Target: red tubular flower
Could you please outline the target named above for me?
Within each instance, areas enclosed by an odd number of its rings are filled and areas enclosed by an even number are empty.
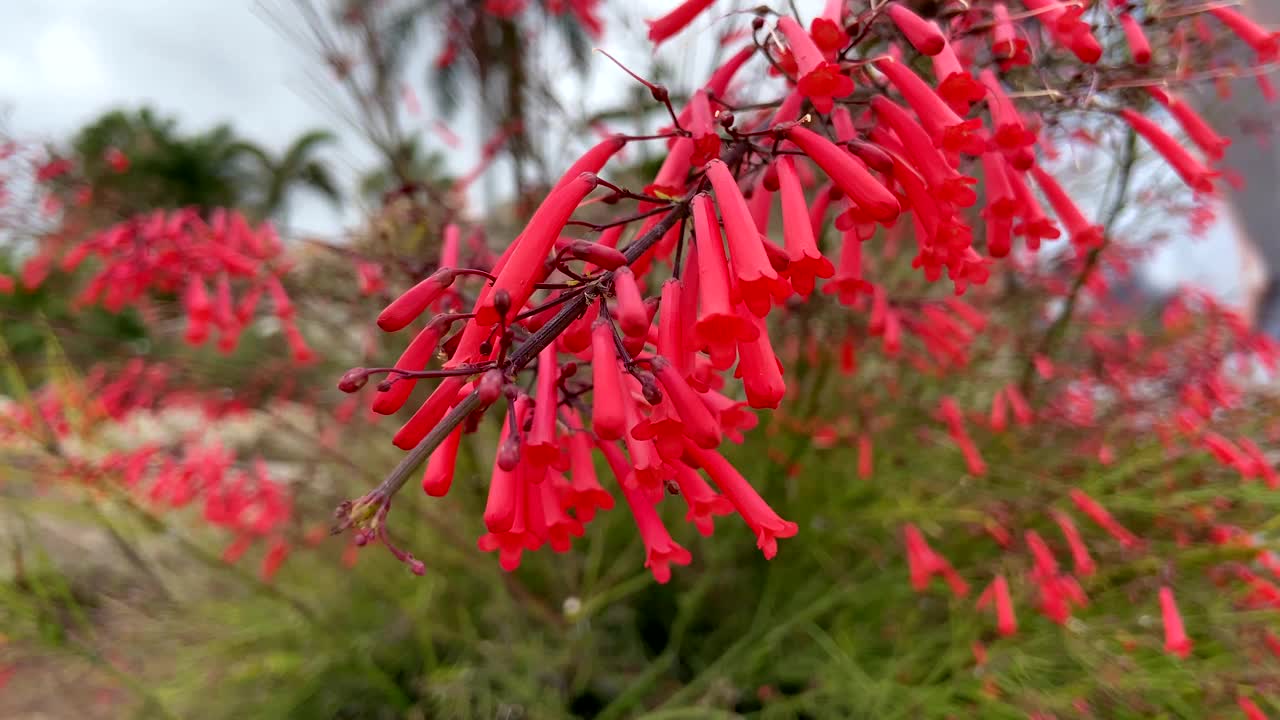
[[[534,465],[544,467],[552,465],[560,458],[560,446],[557,436],[556,419],[559,400],[558,396],[559,366],[554,344],[550,344],[539,353],[538,361],[536,394],[534,410],[533,423],[523,445],[524,458]]]
[[[757,336],[754,340],[739,342],[738,347],[739,362],[735,376],[741,377],[749,406],[755,408],[777,408],[786,390],[781,365],[774,352],[762,319],[755,319]]]
[[[995,74],[989,69],[983,69],[979,76],[981,84],[985,87],[988,98],[988,106],[994,126],[994,139],[996,144],[1013,161],[1012,152],[1034,144],[1036,140],[1035,134],[1028,131],[1020,114],[1010,98],[1008,97]],[[1015,164],[1020,170],[1029,169]]]
[[[1000,634],[1007,637],[1014,634],[1017,629],[1017,622],[1006,578],[1002,575],[997,575],[993,582],[992,587],[997,618],[997,629]]]
[[[585,531],[582,521],[568,515],[557,496],[555,487],[565,482],[558,472],[552,474],[552,481],[540,484],[532,490],[539,496],[549,543],[555,553],[564,553],[570,549],[571,537],[582,537]]]
[[[420,331],[401,354],[394,367],[408,371],[420,371],[426,368],[442,336],[448,330],[449,322],[432,322]],[[375,395],[372,407],[374,412],[385,415],[395,414],[409,398],[417,383],[415,378],[400,378],[386,391],[380,391]]]
[[[814,278],[831,278],[835,272],[832,264],[818,249],[813,233],[802,187],[791,158],[783,156],[776,162],[783,215],[784,237],[789,260],[788,273],[792,288],[803,297],[807,297],[814,289]]]
[[[1075,574],[1083,578],[1091,576],[1095,571],[1096,567],[1080,534],[1071,518],[1064,513],[1053,511],[1052,516],[1055,522],[1059,527],[1068,543],[1073,560]]]
[[[1034,414],[1021,392],[1018,388],[1016,383],[1011,382],[1004,387],[1004,392],[1007,397],[1017,423],[1021,426],[1029,426],[1034,418]]]
[[[510,322],[523,308],[532,293],[540,275],[544,271],[545,259],[579,203],[596,187],[597,181],[593,174],[585,173],[551,191],[536,211],[514,244],[514,248],[492,285],[484,294],[478,306],[474,323],[482,328],[496,324],[500,319],[494,305],[494,297],[500,291],[507,291],[510,299],[510,308],[506,321]]]
[[[1147,86],[1147,90],[1150,95],[1163,105],[1179,124],[1188,137],[1212,160],[1221,160],[1225,153],[1225,149],[1231,144],[1231,140],[1220,135],[1187,103],[1175,94],[1153,86]]]
[[[755,47],[745,47],[732,56],[713,72],[704,89],[713,96],[722,98],[726,96],[733,78],[740,69],[755,53]]]
[[[378,317],[377,324],[383,331],[392,332],[400,330],[418,318],[428,307],[445,293],[456,277],[452,268],[441,268],[430,276],[406,291],[383,310]]]
[[[687,308],[682,299],[684,290],[681,280],[673,277],[664,282],[659,305],[659,324],[657,348],[659,354],[669,359],[682,377],[688,377],[692,369],[686,366],[685,346],[686,342],[685,333],[689,324],[683,315]]]
[[[1018,202],[1008,178],[1009,171],[1003,155],[996,152],[987,152],[982,155],[981,160],[984,174],[985,192],[987,199],[986,212],[991,216],[1003,219],[1013,218],[1018,209]]]
[[[674,463],[675,480],[688,507],[686,521],[694,524],[700,534],[709,538],[714,530],[713,517],[732,514],[734,510],[732,503],[725,497],[715,492],[697,472],[683,463]]]
[[[904,538],[906,546],[912,586],[918,593],[927,589],[930,579],[935,575],[941,575],[947,583],[955,597],[962,597],[968,593],[968,585],[958,574],[947,560],[933,550],[928,544],[923,535],[914,524],[908,523],[904,528]]]
[[[691,23],[697,16],[713,4],[714,0],[687,0],[660,18],[646,21],[649,27],[648,38],[656,46],[678,33]]]
[[[213,307],[207,288],[202,278],[196,274],[192,274],[189,279],[186,292],[184,296],[184,304],[187,315],[193,320],[208,322],[212,317]],[[28,289],[35,286],[36,284],[27,284]]]
[[[712,449],[718,446],[722,440],[721,432],[718,424],[708,408],[675,368],[667,359],[659,355],[650,360],[650,366],[665,392],[665,401],[671,404],[678,414],[682,422],[685,435],[700,447]]]
[[[1110,534],[1126,548],[1135,548],[1142,544],[1140,539],[1117,522],[1108,511],[1087,494],[1078,489],[1072,489],[1069,494],[1072,501],[1084,514]]]
[[[1006,176],[1018,202],[1020,222],[1014,229],[1018,234],[1026,236],[1028,249],[1037,250],[1042,239],[1055,239],[1061,236],[1061,232],[1045,213],[1038,200],[1027,185],[1021,172],[1011,171]]]
[[[520,487],[522,483],[515,470],[504,470],[500,459],[501,453],[496,453],[483,518],[485,526],[490,534],[497,535],[511,530],[515,522],[520,499]],[[515,424],[519,425],[523,419],[525,402],[519,399],[514,408],[510,408],[502,423],[497,447],[502,448],[510,437],[511,415],[515,414]]]
[[[915,112],[938,148],[950,152],[961,152],[971,155],[977,155],[984,151],[986,143],[976,132],[983,126],[980,119],[962,120],[937,93],[904,63],[885,58],[874,60],[875,67],[886,76]]]
[[[689,552],[673,540],[651,502],[637,489],[623,480],[629,475],[628,460],[614,444],[601,444],[601,449],[621,488],[625,499],[630,509],[646,549],[646,566],[657,581],[664,584],[670,580],[671,575],[670,564],[688,565],[693,557]]]
[[[1072,243],[1079,249],[1086,249],[1099,246],[1104,241],[1104,231],[1102,226],[1089,223],[1071,197],[1066,193],[1052,176],[1037,165],[1031,168],[1030,172],[1045,195],[1054,211],[1065,226],[1071,237]]]
[[[958,115],[967,114],[971,104],[982,100],[986,93],[984,88],[961,64],[952,48],[947,44],[932,59],[935,76],[938,80],[937,92]]]
[[[728,267],[723,243],[710,198],[704,194],[698,194],[693,200],[694,231],[697,254],[697,276],[700,305],[695,327],[695,334],[699,344],[708,348],[716,369],[727,369],[733,362],[737,343],[754,339],[757,331],[755,324],[740,316],[733,308]]]
[[[901,210],[900,204],[890,191],[875,179],[859,160],[826,138],[798,125],[787,128],[786,136],[829,176],[833,183],[870,216],[881,223],[890,224],[896,219]]]
[[[745,440],[743,433],[752,429],[758,424],[758,419],[754,413],[745,409],[746,403],[733,400],[714,390],[708,390],[699,394],[700,399],[717,418],[720,426],[732,442],[741,443]]]
[[[862,276],[862,243],[857,236],[856,230],[851,230],[843,232],[838,271],[834,272],[831,281],[823,286],[823,294],[836,294],[841,305],[852,306],[860,296],[871,291],[871,286]]]
[[[1213,179],[1221,175],[1205,166],[1189,152],[1176,140],[1151,120],[1127,108],[1122,108],[1119,114],[1164,157],[1186,183],[1193,189],[1199,192],[1208,194],[1214,192]]]
[[[400,429],[393,438],[393,444],[403,450],[410,450],[417,446],[430,430],[436,426],[456,400],[459,392],[468,380],[463,376],[452,376],[444,379],[413,416]]]
[[[1269,720],[1264,712],[1250,699],[1240,695],[1237,699],[1237,703],[1246,716],[1246,720]]]
[[[1014,66],[1029,65],[1031,61],[1028,42],[1019,34],[1009,15],[1008,9],[1004,3],[997,2],[992,4],[993,28],[991,36],[991,48],[993,56],[1000,61],[1002,70],[1006,71]]]
[[[937,56],[947,44],[947,40],[942,31],[936,22],[925,20],[909,9],[895,2],[889,2],[886,8],[886,12],[910,44],[920,53],[927,56]]]
[[[763,316],[768,312],[771,302],[773,284],[778,281],[778,276],[769,260],[745,200],[735,179],[725,164],[719,160],[713,160],[707,166],[707,172],[723,222],[738,293],[751,312],[758,316]]]
[[[618,136],[611,136],[601,141],[589,149],[572,164],[561,176],[553,188],[558,189],[580,177],[584,173],[598,173],[608,161],[626,145],[626,141]],[[456,266],[442,257],[441,266],[446,267]],[[447,257],[447,252],[443,255]]]
[[[271,582],[289,553],[290,548],[285,539],[277,536],[272,542],[263,558],[260,572],[260,576],[264,582]]]
[[[592,419],[593,430],[601,439],[612,441],[622,438],[626,430],[625,405],[629,402],[623,395],[622,377],[612,331],[608,323],[602,320],[596,322],[591,331],[592,347],[593,394]]]
[[[1214,6],[1209,8],[1209,12],[1225,25],[1243,41],[1254,49],[1262,62],[1267,62],[1275,60],[1280,52],[1280,34],[1265,29],[1232,7]]]
[[[686,450],[691,458],[706,472],[710,479],[729,500],[757,538],[757,545],[766,559],[771,559],[777,555],[777,539],[793,537],[798,531],[798,524],[781,518],[730,463],[717,452],[700,448],[690,441],[686,441]]]
[[[1002,432],[1007,429],[1007,402],[1003,390],[999,390],[993,397],[992,402],[989,424],[992,430],[996,432]]]
[[[830,112],[833,106],[833,99],[846,96],[853,92],[854,86],[852,79],[845,75],[837,63],[826,61],[822,52],[801,25],[789,16],[782,16],[778,22],[778,28],[786,38],[790,50],[798,66],[798,76],[797,90],[810,100],[816,110],[824,114]]]
[[[585,429],[581,419],[575,410],[567,408],[565,412],[566,422],[570,429],[569,442],[570,471],[571,480],[567,487],[561,489],[560,501],[563,509],[572,511],[577,518],[584,523],[591,521],[597,510],[608,510],[614,507],[614,499],[598,482],[592,455],[592,441]]]
[[[1165,633],[1165,651],[1184,659],[1189,656],[1192,648],[1192,643],[1187,635],[1171,588],[1162,585],[1159,592],[1159,597]]]
[[[919,173],[939,200],[962,207],[972,206],[977,200],[976,194],[969,185],[976,183],[974,179],[960,174],[948,163],[930,141],[926,132],[910,115],[906,109],[882,96],[878,96],[872,99],[871,107],[884,124],[873,130],[872,137],[882,147],[910,161],[910,170]],[[897,137],[896,141],[887,133],[890,128]],[[895,177],[898,169],[895,160]]]
[[[422,486],[425,493],[433,497],[444,497],[448,493],[454,478],[457,454],[461,441],[463,426],[459,425],[454,431],[449,434],[441,445],[432,452],[423,475]]]
[[[709,101],[706,92],[698,91],[693,95],[689,106],[690,110],[689,125],[685,128],[693,132],[694,150],[690,160],[691,164],[695,166],[702,166],[712,159],[719,157],[721,144],[717,125],[713,117]]]
[[[1150,62],[1152,54],[1150,44],[1138,21],[1128,12],[1119,14],[1119,21],[1130,49],[1131,56],[1135,64],[1145,65]]]
[[[987,220],[987,252],[993,258],[1002,258],[1008,255],[1012,246],[1012,222],[1006,219],[992,217]]]
[[[614,313],[625,336],[633,338],[646,336],[650,325],[647,311],[633,272],[630,268],[624,266],[615,271],[613,276],[614,290],[617,303]]]
[[[530,513],[530,496],[538,493],[538,488],[529,484],[524,477],[524,465],[509,472],[504,471],[504,487],[507,492],[506,500],[509,504],[510,522],[504,529],[496,530],[490,525],[489,532],[478,539],[478,548],[485,552],[498,551],[500,565],[504,571],[511,572],[518,568],[525,550],[536,550],[542,543],[534,529],[545,530],[545,516]],[[495,467],[494,483],[498,480],[498,471]],[[486,524],[488,525],[488,508],[486,508]],[[494,486],[492,483],[490,496],[492,499]],[[535,507],[541,511],[541,504]]]

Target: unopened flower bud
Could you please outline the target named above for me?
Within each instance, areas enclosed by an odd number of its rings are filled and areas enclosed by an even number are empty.
[[[763,28],[765,24],[764,18],[760,16],[757,16],[753,18],[751,25],[752,29],[757,31]]]
[[[775,164],[772,163],[767,166],[761,179],[761,183],[765,190],[772,192],[776,192],[779,188],[779,182],[777,169]]]
[[[367,382],[369,375],[367,371],[363,368],[352,368],[345,373],[340,379],[338,383],[338,388],[345,393],[354,393],[364,387]]]
[[[578,367],[575,362],[570,361],[564,364],[561,369],[560,377],[563,379],[571,378],[576,374]]]
[[[514,471],[518,465],[520,460],[520,443],[518,437],[509,437],[500,446],[497,453],[497,464],[503,470],[509,472]]]
[[[642,395],[649,404],[656,406],[662,402],[663,396],[656,379],[653,375],[645,371],[637,370],[634,374],[637,379],[640,383],[642,388]]]
[[[511,297],[509,292],[505,289],[499,289],[494,292],[493,301],[493,305],[494,309],[500,317],[505,317],[510,310],[511,302]]]
[[[854,140],[848,143],[850,150],[867,165],[878,172],[891,173],[894,167],[892,158],[879,147],[869,143]]]
[[[491,404],[498,398],[501,393],[505,379],[501,370],[495,368],[489,370],[484,373],[477,386],[478,396],[481,406],[487,406]]]
[[[718,114],[717,118],[722,127],[727,129],[733,127],[735,121],[735,117],[733,113],[728,111],[722,111]]]

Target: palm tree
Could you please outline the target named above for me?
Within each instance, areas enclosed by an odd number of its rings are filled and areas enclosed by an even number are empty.
[[[422,190],[436,196],[448,189],[454,180],[448,176],[443,155],[435,151],[425,151],[417,137],[407,140],[393,152],[395,159],[392,163],[380,165],[362,175],[358,182],[357,192],[364,201],[372,206],[380,205],[389,193],[399,190]],[[401,169],[393,171],[392,167]]]
[[[229,125],[222,124],[198,135],[183,136],[173,118],[160,116],[152,109],[145,107],[135,111],[110,110],[74,135],[71,145],[98,198],[126,215],[151,209],[190,206],[205,208],[238,205],[243,198],[243,189],[251,178],[239,158],[246,148]],[[108,153],[112,148],[125,154],[130,164],[128,172],[118,172],[109,164]]]
[[[329,131],[315,130],[300,135],[277,159],[267,150],[239,136],[230,125],[221,124],[196,135],[183,135],[173,118],[161,116],[145,106],[135,111],[111,110],[80,130],[70,143],[99,200],[125,215],[153,209],[192,206],[207,210],[217,207],[236,207],[258,217],[268,217],[285,211],[291,192],[298,187],[312,190],[337,204],[342,196],[327,164],[315,157],[318,150],[335,139]],[[121,151],[129,161],[128,172],[118,172],[107,158],[110,149]]]
[[[336,135],[326,130],[312,130],[298,137],[276,158],[263,149],[251,143],[241,142],[236,144],[235,151],[251,160],[255,166],[255,181],[249,204],[257,214],[264,217],[279,216],[287,213],[290,198],[294,190],[305,189],[316,193],[335,205],[342,203],[342,194],[327,163],[316,158],[316,153],[324,146],[336,142]]]

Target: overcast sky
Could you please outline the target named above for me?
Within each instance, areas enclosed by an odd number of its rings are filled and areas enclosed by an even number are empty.
[[[5,107],[4,127],[22,138],[59,140],[107,108],[148,104],[177,117],[186,129],[198,132],[220,122],[231,122],[241,134],[277,150],[304,131],[318,126],[338,129],[342,144],[334,155],[339,174],[348,178],[369,167],[372,156],[364,144],[315,101],[309,73],[316,63],[269,24],[258,0],[0,0],[0,101]],[[1188,279],[1229,293],[1237,265],[1234,249],[1221,230],[1206,242],[1177,241],[1151,264],[1149,275],[1161,286]],[[655,16],[674,5],[674,0],[632,0],[608,3],[608,34],[599,44],[627,61],[643,66],[651,53],[645,43],[637,41],[641,18]],[[596,61],[587,83],[568,95],[582,106],[602,107],[617,99],[624,85],[616,70]],[[305,201],[294,207],[291,220],[297,228],[336,236],[343,220],[318,201]],[[662,56],[682,68],[708,18],[662,48]],[[461,171],[474,160],[474,146],[452,154],[452,164]],[[815,12],[822,0],[799,0],[801,12]],[[424,128],[434,115],[427,106],[422,121]],[[734,5],[732,0],[721,0],[722,11]]]

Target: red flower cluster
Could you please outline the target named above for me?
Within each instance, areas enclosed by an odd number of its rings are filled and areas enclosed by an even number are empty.
[[[156,512],[199,507],[204,522],[236,536],[223,557],[233,563],[259,542],[267,543],[260,572],[265,579],[271,579],[290,550],[284,534],[294,509],[289,487],[273,478],[263,460],[256,459],[246,467],[231,450],[215,440],[191,435],[172,446],[154,443],[99,454],[62,451],[59,456],[42,456],[39,469],[40,477],[73,481],[95,487],[105,484],[130,494]],[[25,402],[0,406],[0,439],[14,447],[52,434],[55,438],[90,440],[102,420],[121,422],[150,412],[188,408],[206,425],[244,409],[233,400],[176,388],[170,367],[133,360],[121,368],[94,367],[81,381],[49,383],[32,392]],[[63,447],[92,447],[94,443],[58,444]]]
[[[378,489],[338,510],[339,527],[358,527],[363,538],[381,537],[391,499],[424,461],[423,490],[437,498],[450,491],[458,445],[495,403],[503,427],[489,484],[480,548],[498,553],[503,569],[515,569],[523,553],[548,545],[562,553],[615,498],[596,475],[595,454],[603,457],[645,543],[646,565],[661,583],[692,556],[674,540],[657,510],[666,495],[682,495],[690,523],[710,535],[714,517],[736,512],[768,558],[799,528],[779,515],[719,451],[757,423],[751,410],[780,408],[789,393],[783,365],[838,351],[843,372],[857,370],[853,330],[833,338],[789,337],[775,349],[769,324],[785,322],[799,299],[830,295],[858,318],[858,329],[881,340],[884,353],[935,376],[968,364],[976,338],[1007,334],[966,301],[893,296],[884,264],[906,242],[924,282],[948,278],[956,296],[985,283],[1000,264],[1065,295],[1104,287],[1094,264],[1109,230],[1088,216],[1041,162],[1045,124],[993,68],[1005,71],[1030,63],[1027,23],[1038,24],[1056,47],[1036,47],[1038,53],[1066,52],[1082,63],[1098,63],[1103,50],[1080,5],[1037,0],[1018,16],[999,3],[975,3],[936,22],[894,3],[855,16],[836,0],[808,27],[784,13],[763,41],[767,13],[753,19],[753,43],[724,62],[683,108],[673,107],[667,89],[635,76],[668,111],[673,123],[654,136],[610,136],[568,168],[502,255],[486,268],[459,268],[455,251],[381,312],[378,327],[391,333],[418,324],[395,367],[350,370],[338,385],[349,393],[381,375],[373,410],[391,414],[409,402],[418,379],[441,380],[393,438],[409,455]],[[1029,353],[1027,382],[1005,384],[991,400],[990,413],[966,417],[957,398],[942,397],[936,413],[975,478],[988,470],[972,433],[1055,422],[1074,428],[1094,422],[1100,397],[1137,402],[1141,382],[1158,376],[1158,358],[1143,357],[1140,337],[1112,338],[1100,320],[1087,340],[1106,372],[1057,367],[1041,347]],[[1059,509],[1050,514],[1072,555],[1075,574],[1060,569],[1051,547],[1037,531],[1020,528],[1040,612],[1060,623],[1089,601],[1077,579],[1093,574],[1096,565],[1074,517]],[[1181,432],[1247,477],[1275,478],[1256,446],[1208,433],[1203,425],[1231,393],[1209,365],[1186,375],[1186,391],[1205,402]],[[1140,134],[1197,192],[1210,192],[1218,175],[1154,121],[1130,109],[1100,108],[1108,124]],[[669,152],[642,193],[606,181],[609,160],[628,143],[660,140]],[[914,524],[903,530],[913,586],[922,591],[938,575],[961,597],[970,586]],[[736,76],[749,61],[760,56],[788,84],[781,100],[764,108],[745,101]],[[1150,90],[1211,160],[1220,159],[1225,142],[1172,93]],[[1063,234],[1070,238],[1081,280],[1075,291],[1027,256]],[[1078,512],[1130,553],[1144,543],[1090,496],[1079,489],[1070,496]],[[864,427],[815,427],[820,443],[856,442],[861,476],[872,474],[873,420]],[[689,0],[650,24],[650,39],[660,43],[704,16],[712,2]],[[1000,633],[1016,632],[1012,576],[999,574],[978,601],[994,607]],[[1064,390],[1034,408],[1026,393],[1032,369]],[[1169,597],[1164,603],[1171,653],[1189,647]],[[1271,42],[1229,14],[1223,19],[1264,56]],[[1131,18],[1122,20],[1138,66],[1151,59]],[[600,223],[576,217],[601,204],[629,209]],[[1014,534],[993,518],[986,528],[1005,548],[1014,548]],[[781,204],[782,245],[769,238],[774,199]],[[932,78],[905,55],[912,50],[932,59]],[[857,56],[871,34],[886,54]],[[600,233],[595,240],[572,235],[576,226]],[[1038,188],[1058,219],[1048,217],[1034,189]],[[1228,339],[1236,349],[1249,344],[1241,332]],[[393,548],[418,573],[423,564]],[[830,224],[840,233],[838,246],[826,236]],[[868,252],[872,238],[884,239],[878,253]],[[1089,451],[1109,458],[1105,444]],[[1130,361],[1110,368],[1105,358]]]
[[[56,259],[59,269],[69,273],[91,257],[100,265],[74,300],[77,306],[98,304],[115,313],[129,306],[150,307],[154,293],[180,296],[181,306],[187,320],[185,339],[192,345],[202,345],[216,330],[218,350],[229,354],[236,348],[240,335],[253,320],[265,296],[270,302],[271,312],[279,319],[295,363],[310,363],[315,357],[294,321],[294,306],[279,277],[289,269],[283,257],[283,246],[270,222],[254,226],[236,210],[215,209],[207,219],[192,208],[168,212],[158,211],[128,219],[76,243],[50,245],[27,261],[22,271],[24,285],[30,289],[43,283]]]

